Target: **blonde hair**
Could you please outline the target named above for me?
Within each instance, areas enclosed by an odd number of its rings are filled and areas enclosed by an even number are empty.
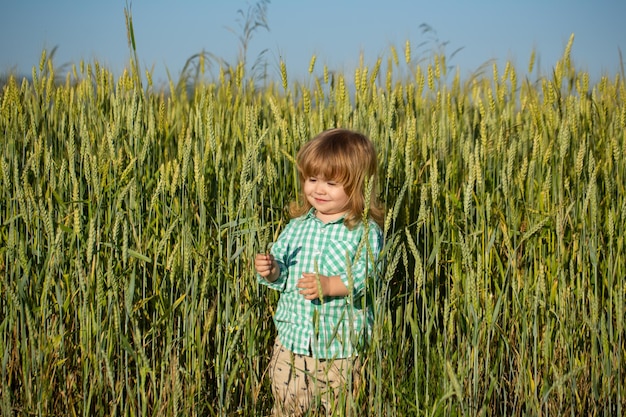
[[[377,201],[376,194],[376,180],[378,168],[376,152],[373,143],[363,134],[350,130],[337,128],[324,131],[303,146],[298,153],[296,159],[301,191],[307,178],[319,176],[341,183],[349,200],[349,206],[344,222],[348,228],[352,228],[362,220],[366,202],[365,188],[367,180],[374,181],[368,209],[369,217],[382,227],[384,214]],[[298,217],[307,213],[313,207],[304,196],[299,204],[292,202],[289,213],[294,217]]]

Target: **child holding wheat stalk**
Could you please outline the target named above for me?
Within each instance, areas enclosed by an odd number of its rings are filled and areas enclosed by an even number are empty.
[[[382,211],[377,204],[373,191],[378,167],[374,145],[365,135],[345,129],[331,129],[321,133],[304,145],[297,155],[297,165],[303,198],[301,204],[291,203],[292,218],[271,249],[271,253],[256,254],[255,269],[260,283],[281,292],[274,320],[277,336],[269,369],[275,401],[273,415],[300,415],[320,402],[329,413],[350,395],[359,379],[361,366],[359,354],[365,347],[372,326],[372,309],[366,294],[366,279],[375,275],[376,262],[382,246]]]

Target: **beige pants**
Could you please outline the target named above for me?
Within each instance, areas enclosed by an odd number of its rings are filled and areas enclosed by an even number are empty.
[[[299,416],[305,413],[310,407],[317,408],[322,405],[328,415],[346,415],[346,407],[349,403],[360,376],[360,359],[357,357],[341,359],[333,359],[325,360],[303,355],[295,354],[284,347],[276,338],[269,370],[272,384],[272,389],[274,400],[273,416]]]

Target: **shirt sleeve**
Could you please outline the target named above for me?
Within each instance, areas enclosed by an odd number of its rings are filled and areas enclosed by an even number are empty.
[[[370,221],[364,231],[356,253],[353,260],[347,260],[346,272],[341,274],[340,277],[345,286],[350,290],[354,299],[360,298],[364,293],[367,277],[377,274],[377,263],[383,242],[382,232],[376,223]]]

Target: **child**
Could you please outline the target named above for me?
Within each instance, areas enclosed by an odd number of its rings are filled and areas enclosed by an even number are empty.
[[[279,291],[280,296],[274,319],[277,330],[277,336],[270,365],[270,373],[275,401],[273,415],[300,415],[320,401],[328,413],[332,413],[341,398],[345,400],[351,392],[351,382],[358,380],[360,369],[358,354],[364,347],[372,326],[372,311],[365,293],[367,277],[375,275],[375,264],[382,245],[382,210],[378,207],[373,191],[366,199],[365,185],[375,180],[378,166],[375,149],[370,140],[362,134],[344,129],[333,129],[323,132],[302,147],[297,156],[297,166],[303,197],[300,204],[292,203],[291,208],[292,219],[272,247],[270,254],[256,254],[255,267],[260,283]],[[364,213],[368,213],[367,225],[363,221]]]

